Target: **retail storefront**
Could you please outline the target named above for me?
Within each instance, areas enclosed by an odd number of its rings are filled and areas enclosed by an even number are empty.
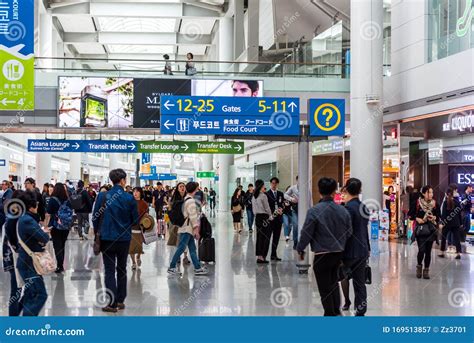
[[[435,197],[438,201],[442,199],[444,193],[450,183],[456,183],[462,192],[466,185],[474,183],[474,105],[473,108],[458,109],[447,113],[435,114],[426,118],[403,123],[400,126],[402,135],[401,140],[409,140],[408,167],[406,178],[408,185],[412,185],[419,190],[423,185],[428,184],[434,188]]]

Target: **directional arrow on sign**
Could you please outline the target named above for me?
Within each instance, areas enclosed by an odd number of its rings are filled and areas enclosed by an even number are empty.
[[[293,111],[297,108],[297,104],[293,102],[292,102],[287,106],[290,108],[291,112],[295,112]]]
[[[4,106],[7,106],[7,104],[14,103],[16,102],[13,100],[7,100],[7,98],[3,98],[1,102]]]
[[[238,146],[235,147],[238,152],[240,152],[242,148],[239,144]]]
[[[173,107],[176,105],[171,103],[170,104],[170,100],[167,100],[164,104],[165,108],[168,110],[171,108],[169,107]]]
[[[131,145],[127,146],[133,150],[135,150],[135,146],[136,147],[134,143],[130,143],[130,144]]]
[[[164,124],[165,128],[168,129],[169,129],[170,126],[175,126],[175,125],[174,123],[170,123],[170,122],[168,119]]]
[[[80,146],[77,142],[73,145],[73,148],[75,148],[75,150],[78,150]]]
[[[189,147],[187,144],[183,144],[185,145],[180,147],[183,149],[185,150],[183,151],[187,151]]]

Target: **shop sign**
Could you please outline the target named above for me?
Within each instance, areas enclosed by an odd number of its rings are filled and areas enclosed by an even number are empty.
[[[0,4],[0,110],[34,110],[34,1],[2,0]]]
[[[465,151],[444,150],[443,153],[443,162],[446,163],[474,163],[474,151],[467,150]]]
[[[474,184],[474,166],[452,166],[450,167],[449,168],[449,182],[451,183],[455,183],[459,185],[461,185]]]
[[[473,111],[469,111],[461,113],[455,113],[449,116],[448,122],[443,124],[443,131],[460,131],[458,132],[472,131],[474,127],[474,115]]]

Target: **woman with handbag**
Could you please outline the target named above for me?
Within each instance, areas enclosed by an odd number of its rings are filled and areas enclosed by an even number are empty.
[[[17,235],[20,246],[17,267],[19,273],[25,284],[24,293],[22,300],[23,310],[23,316],[38,316],[47,300],[47,294],[42,274],[46,274],[46,270],[38,270],[38,259],[49,260],[54,263],[51,255],[45,251],[45,246],[50,240],[49,230],[41,228],[39,224],[39,217],[36,210],[38,206],[35,193],[28,191],[18,196],[18,200],[24,203],[26,212],[18,219],[17,226]]]
[[[433,242],[437,239],[437,222],[439,218],[439,211],[436,202],[433,198],[433,188],[427,185],[422,188],[420,200],[418,200],[416,216],[416,223],[417,223],[412,240],[416,240],[418,247],[416,274],[416,278],[430,279],[429,272]]]
[[[131,243],[129,249],[129,254],[131,258],[132,262],[132,270],[136,270],[137,266],[141,268],[141,254],[143,254],[143,236],[140,227],[139,223],[132,226],[132,236]],[[147,202],[143,200],[144,196],[143,188],[139,187],[135,187],[133,190],[133,196],[137,203],[139,218],[138,223],[144,215],[149,213],[149,208]]]
[[[440,223],[442,227],[441,250],[439,257],[443,258],[445,257],[446,245],[447,238],[449,233],[451,233],[454,245],[455,245],[457,254],[455,259],[461,259],[461,242],[460,244],[461,227],[463,223],[462,211],[462,207],[461,203],[455,196],[455,192],[453,188],[448,188],[446,192],[446,196],[445,200],[442,205],[441,216],[442,221]]]
[[[168,232],[169,236],[168,237],[167,245],[171,247],[170,252],[170,262],[173,257],[178,245],[178,232],[179,226],[175,225],[170,222]],[[186,195],[185,183],[179,182],[174,189],[170,200],[168,203],[168,211],[172,210],[173,206],[176,202],[183,201]],[[190,264],[186,251],[185,250],[184,257],[184,263]],[[180,264],[180,258],[177,263]]]
[[[267,195],[265,193],[265,185],[263,180],[260,179],[255,182],[255,189],[252,200],[252,208],[255,215],[255,223],[257,231],[256,242],[256,248],[257,264],[266,264],[270,263],[266,259],[269,250],[271,233],[272,229],[268,222],[274,219],[269,204]]]
[[[233,223],[234,231],[235,232],[241,233],[242,229],[242,223],[241,225],[242,215],[242,211],[243,207],[241,194],[241,190],[240,188],[236,188],[231,199],[231,210],[233,219]]]

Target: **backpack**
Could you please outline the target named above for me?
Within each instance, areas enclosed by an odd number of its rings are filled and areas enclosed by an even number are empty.
[[[171,224],[181,227],[184,225],[186,218],[184,217],[183,210],[185,200],[181,199],[183,200],[178,200],[173,202],[172,207],[169,213],[168,214]]]
[[[54,198],[60,205],[60,206],[56,215],[57,229],[60,230],[70,230],[72,226],[73,222],[73,209],[69,206],[68,201],[65,201],[61,204],[60,200],[58,198],[54,197]]]
[[[82,210],[84,201],[83,203],[82,191],[80,192],[74,192],[74,194],[70,196],[69,201],[72,209],[75,210]]]
[[[206,216],[202,215],[200,221],[200,235],[201,239],[210,238],[212,237],[212,227]]]

